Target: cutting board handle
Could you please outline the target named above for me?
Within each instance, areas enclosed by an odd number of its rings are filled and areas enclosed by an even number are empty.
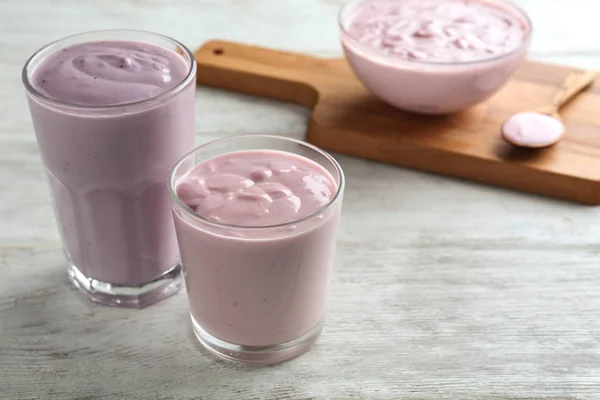
[[[201,85],[214,87],[299,104],[313,109],[319,99],[318,88],[319,76],[327,66],[327,60],[300,54],[270,50],[259,47],[218,40],[214,40],[206,43],[195,52],[195,59],[198,64],[197,83]]]

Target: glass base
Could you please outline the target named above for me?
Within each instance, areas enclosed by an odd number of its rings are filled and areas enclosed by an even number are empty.
[[[146,284],[134,286],[118,285],[102,282],[85,276],[76,266],[72,265],[68,268],[68,273],[70,281],[93,302],[105,305],[124,308],[134,308],[141,309],[156,303],[179,292],[182,286],[181,272],[182,268],[180,263],[156,279]]]
[[[266,346],[246,346],[229,343],[217,338],[206,331],[191,316],[194,334],[202,345],[209,351],[217,356],[226,360],[244,364],[263,365],[270,365],[280,363],[298,356],[309,350],[319,337],[323,329],[324,321],[323,319],[313,328],[310,331],[298,338],[288,342],[276,345]]]

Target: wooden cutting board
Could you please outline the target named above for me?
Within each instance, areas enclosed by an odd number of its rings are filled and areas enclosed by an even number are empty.
[[[307,141],[326,150],[402,166],[592,205],[600,205],[600,86],[598,82],[564,108],[562,113],[567,131],[562,141],[554,147],[535,151],[515,148],[503,142],[499,134],[501,123],[513,113],[533,109],[546,103],[570,69],[565,67],[528,61],[505,88],[489,101],[458,114],[443,117],[421,116],[397,110],[374,97],[357,81],[344,59],[325,59],[223,41],[209,41],[196,51],[195,56],[198,65],[197,84],[301,104],[313,110],[307,134]]]

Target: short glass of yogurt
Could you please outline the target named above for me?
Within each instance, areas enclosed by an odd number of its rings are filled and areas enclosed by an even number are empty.
[[[199,341],[210,351],[223,358],[238,362],[258,364],[274,364],[297,356],[310,348],[322,331],[329,296],[336,241],[344,188],[344,175],[340,166],[329,154],[307,143],[289,138],[266,135],[244,135],[217,140],[199,147],[182,158],[173,168],[169,181],[169,190],[182,261],[193,329]]]
[[[350,0],[341,9],[339,17],[342,44],[346,58],[356,76],[371,93],[393,106],[408,111],[424,114],[447,114],[461,111],[484,101],[503,87],[526,58],[532,30],[531,21],[523,10],[507,0]]]
[[[181,269],[167,186],[169,173],[174,163],[193,148],[195,128],[195,82],[196,64],[192,54],[184,45],[170,38],[156,33],[128,30],[111,30],[81,33],[58,40],[43,47],[26,62],[22,75],[39,149],[48,179],[56,217],[71,281],[94,302],[121,307],[142,308],[178,292],[181,287]]]

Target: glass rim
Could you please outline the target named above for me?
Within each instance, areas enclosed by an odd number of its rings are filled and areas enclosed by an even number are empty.
[[[160,99],[167,98],[177,93],[187,86],[195,78],[197,66],[194,55],[190,49],[182,43],[168,36],[151,31],[131,29],[106,29],[104,30],[98,30],[86,31],[62,37],[44,45],[37,50],[28,58],[23,67],[21,75],[23,85],[29,94],[35,98],[54,105],[71,108],[71,109],[95,111],[104,110],[112,110],[127,107],[138,106],[153,102]],[[162,38],[173,43],[182,48],[186,55],[190,60],[190,65],[186,76],[176,85],[172,88],[155,96],[145,99],[131,102],[99,106],[78,104],[63,101],[55,99],[44,94],[39,91],[31,84],[28,73],[30,65],[37,56],[44,51],[65,41],[82,36],[93,34],[127,33],[128,32],[150,35]]]
[[[352,7],[357,6],[362,3],[378,2],[383,0],[347,0],[339,10],[337,19],[339,27],[342,33],[348,37],[350,42],[362,51],[376,56],[378,61],[382,61],[393,64],[396,61],[402,61],[411,64],[438,67],[466,66],[479,65],[503,59],[518,53],[527,48],[531,40],[533,32],[533,23],[531,19],[524,9],[511,0],[477,0],[485,4],[490,2],[501,4],[508,7],[524,20],[526,31],[521,44],[513,50],[489,57],[470,61],[438,61],[416,60],[401,55],[387,56],[380,52],[360,42],[346,29],[345,25],[344,14]],[[395,0],[399,2],[406,0]]]
[[[171,199],[171,203],[180,209],[193,219],[202,223],[213,227],[242,230],[268,230],[287,227],[302,223],[324,213],[335,205],[341,197],[345,186],[345,177],[342,168],[335,158],[325,151],[311,144],[301,140],[277,135],[255,134],[248,134],[244,135],[237,135],[213,140],[196,147],[180,158],[171,170],[168,181],[168,191]],[[205,149],[211,146],[232,140],[237,140],[240,139],[274,139],[294,143],[311,150],[322,156],[333,165],[339,177],[335,195],[331,198],[329,202],[314,212],[304,217],[287,222],[273,225],[247,226],[234,224],[222,223],[210,220],[195,213],[182,201],[178,197],[175,190],[175,174],[181,165],[200,150]]]

